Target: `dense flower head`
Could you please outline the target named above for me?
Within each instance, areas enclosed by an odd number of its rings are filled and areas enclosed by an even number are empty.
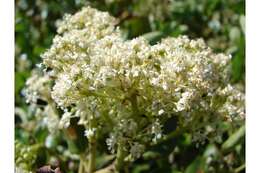
[[[87,7],[74,15],[66,15],[58,27],[58,35],[54,38],[52,46],[42,56],[44,65],[50,70],[41,78],[32,78],[28,80],[28,90],[32,90],[32,94],[38,95],[34,88],[39,88],[38,92],[43,93],[39,84],[43,84],[47,80],[52,80],[54,84],[51,88],[45,95],[50,95],[54,103],[65,111],[60,121],[60,127],[68,127],[70,117],[79,117],[79,123],[86,127],[85,136],[90,138],[101,131],[109,136],[106,141],[110,150],[115,153],[118,144],[124,144],[124,148],[129,154],[128,160],[140,157],[148,143],[155,143],[164,138],[163,125],[170,119],[177,118],[178,124],[178,129],[183,128],[194,134],[194,140],[199,134],[207,138],[215,132],[222,131],[218,127],[217,123],[225,120],[230,121],[241,121],[245,116],[243,93],[229,84],[229,64],[231,57],[223,54],[216,54],[207,46],[202,39],[192,40],[185,36],[181,36],[177,38],[167,38],[152,46],[144,38],[140,37],[130,40],[124,40],[119,30],[116,26],[116,19],[103,12]],[[29,93],[28,98],[32,97]]]

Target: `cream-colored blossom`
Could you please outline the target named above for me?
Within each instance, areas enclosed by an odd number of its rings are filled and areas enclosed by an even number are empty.
[[[42,56],[44,65],[52,71],[51,76],[45,76],[41,79],[31,78],[27,83],[32,94],[30,99],[36,101],[38,93],[46,93],[51,96],[51,100],[65,111],[60,121],[61,126],[68,127],[71,113],[80,119],[78,123],[86,128],[85,135],[89,138],[99,132],[111,136],[106,141],[111,151],[116,151],[117,143],[124,143],[129,155],[138,158],[142,151],[140,146],[144,146],[149,143],[155,143],[163,139],[164,135],[163,129],[164,123],[173,118],[177,119],[179,128],[186,128],[194,135],[194,139],[199,141],[212,131],[218,132],[222,129],[217,129],[215,124],[221,121],[228,120],[234,122],[243,120],[245,116],[243,93],[231,85],[228,80],[230,56],[213,52],[202,39],[192,40],[185,36],[174,38],[166,38],[152,46],[144,38],[140,37],[130,40],[124,40],[116,26],[116,20],[107,13],[101,12],[88,7],[73,15],[67,15],[60,23],[58,29],[58,35],[54,38],[52,46]],[[41,85],[50,80],[55,85],[42,89]],[[206,133],[205,124],[212,130]],[[74,110],[75,112],[69,111],[65,110]]]

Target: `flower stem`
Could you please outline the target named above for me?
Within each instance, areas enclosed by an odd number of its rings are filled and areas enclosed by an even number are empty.
[[[138,95],[134,94],[130,97],[130,101],[132,106],[133,116],[136,117],[137,117],[139,113],[137,100],[137,96]]]
[[[119,142],[117,150],[117,155],[115,165],[116,172],[118,173],[122,172],[122,170],[124,167],[124,160],[126,153],[121,142],[120,144]]]
[[[83,161],[81,157],[80,159],[79,166],[78,173],[84,173],[84,169],[82,168],[84,168],[83,163]]]
[[[95,169],[95,165],[96,153],[96,141],[94,135],[93,137],[89,139],[89,152],[88,167],[88,173],[93,173]]]

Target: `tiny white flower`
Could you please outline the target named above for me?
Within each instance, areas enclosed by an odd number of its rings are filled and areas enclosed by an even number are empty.
[[[158,112],[158,115],[162,115],[165,111],[162,109],[161,108]]]
[[[71,113],[69,112],[65,112],[62,117],[60,121],[59,126],[61,128],[68,128],[70,124]]]
[[[91,129],[86,129],[84,133],[84,134],[88,139],[93,137],[95,134],[96,128],[89,128]]]

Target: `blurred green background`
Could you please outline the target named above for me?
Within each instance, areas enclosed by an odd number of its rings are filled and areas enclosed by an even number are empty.
[[[50,135],[45,127],[37,123],[37,118],[25,102],[23,95],[23,90],[26,80],[30,75],[32,70],[37,64],[41,62],[40,54],[50,47],[52,40],[56,33],[55,23],[59,19],[66,13],[74,13],[79,10],[84,6],[89,5],[100,10],[108,12],[119,19],[119,25],[123,32],[124,38],[129,39],[142,35],[147,38],[153,45],[162,38],[169,36],[187,35],[191,38],[203,38],[208,44],[212,48],[217,52],[224,52],[232,55],[232,66],[231,79],[232,83],[244,86],[245,80],[245,0],[91,0],[87,1],[81,0],[16,0],[15,17],[15,99],[16,112],[15,121],[16,150],[20,152],[20,149],[29,145],[32,147],[32,154],[28,159],[28,167],[36,168],[46,164],[57,164],[67,173],[77,172],[78,162],[76,156],[68,154],[65,149],[69,147],[69,151],[73,153],[73,144],[69,144],[62,133]],[[138,160],[131,166],[130,171],[134,173],[148,172],[165,173],[169,172],[202,173],[206,172],[213,173],[244,172],[245,163],[244,138],[244,126],[239,129],[227,126],[223,123],[223,128],[226,128],[226,132],[223,136],[220,143],[211,143],[207,142],[198,148],[195,144],[191,142],[189,133],[177,137],[173,141],[169,141],[148,151],[143,158]],[[108,162],[110,158],[106,156],[100,156],[97,161],[100,167]],[[19,162],[26,162],[26,158],[25,160]]]

